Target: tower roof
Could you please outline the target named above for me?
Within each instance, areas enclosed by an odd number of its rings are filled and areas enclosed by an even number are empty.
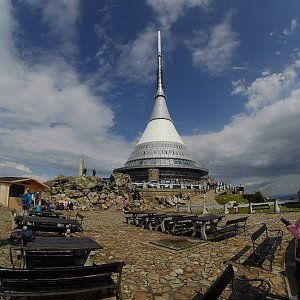
[[[157,42],[158,46],[157,53],[157,83],[156,88],[155,101],[151,116],[146,128],[143,134],[137,144],[138,145],[143,143],[163,141],[170,142],[174,142],[184,144],[176,129],[173,123],[169,113],[166,101],[166,97],[164,91],[163,70],[163,66],[161,48],[161,40],[160,31],[158,31],[158,38]]]

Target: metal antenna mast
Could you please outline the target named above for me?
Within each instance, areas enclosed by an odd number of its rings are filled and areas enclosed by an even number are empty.
[[[156,98],[159,96],[164,96],[162,97],[166,98],[164,94],[163,87],[164,89],[163,76],[163,69],[162,62],[161,43],[161,38],[160,31],[158,31],[157,42],[158,42],[157,65],[157,85]]]

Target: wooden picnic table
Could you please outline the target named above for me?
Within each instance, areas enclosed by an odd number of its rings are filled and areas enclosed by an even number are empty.
[[[29,241],[23,245],[9,245],[12,260],[12,251],[19,251],[23,269],[24,268],[49,267],[76,266],[75,265],[93,265],[93,257],[96,249],[103,249],[103,246],[94,240],[88,237],[75,237],[53,236],[36,236],[33,241]]]
[[[33,216],[50,217],[55,217],[66,218],[66,217],[62,212],[54,211],[49,211],[51,212],[45,211],[37,212],[34,210],[30,210],[28,213],[29,216]]]
[[[159,214],[150,216],[149,219],[149,229],[153,230],[153,226],[155,230],[158,231],[166,232],[167,230],[168,225],[172,222],[173,222],[173,217],[184,216],[178,213],[162,213],[164,214]]]
[[[146,215],[150,216],[161,213],[162,212],[157,211],[143,210],[130,210],[128,211],[124,211],[125,216],[126,220],[126,223],[129,223],[129,219],[132,219],[132,222],[133,224],[138,226],[139,225],[138,221],[138,217],[141,216]]]
[[[191,237],[196,237],[199,230],[200,228],[200,233],[201,239],[206,240],[207,240],[207,233],[210,231],[216,230],[215,229],[218,223],[224,216],[225,215],[206,214],[208,215],[194,216],[196,215],[186,216],[174,216],[172,217],[173,221],[173,226],[171,230],[174,234],[175,233],[176,227],[180,227],[182,222],[186,224],[186,223],[190,223],[190,228],[191,226],[192,232]]]
[[[58,232],[82,232],[83,230],[81,223],[78,220],[58,217],[53,217],[33,216],[26,215],[22,216],[15,216],[15,222],[19,228],[23,228],[30,229],[34,231]]]

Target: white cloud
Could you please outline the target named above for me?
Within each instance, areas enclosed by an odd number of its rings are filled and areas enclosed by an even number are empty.
[[[188,9],[198,7],[203,9],[207,9],[212,2],[212,0],[147,0],[147,4],[153,8],[155,16],[161,26],[161,30],[165,31],[169,31],[170,27],[181,17],[185,14]]]
[[[170,48],[171,26],[181,17],[185,15],[188,9],[198,7],[202,9],[207,9],[212,1],[212,0],[158,0],[147,0],[147,4],[154,10],[154,17],[158,23],[157,28],[153,23],[149,23],[143,30],[138,33],[135,39],[125,44],[119,41],[114,40],[110,37],[109,33],[111,25],[110,23],[110,10],[104,10],[105,14],[102,15],[103,19],[95,28],[96,33],[103,43],[97,52],[96,57],[100,66],[99,72],[105,72],[113,70],[115,74],[123,78],[128,82],[132,82],[144,84],[154,83],[155,77],[155,70],[156,66],[153,59],[156,57],[157,37],[157,30],[162,31],[162,45],[163,53],[165,53],[166,48]]]
[[[244,79],[240,79],[236,81],[232,81],[233,89],[231,93],[231,95],[245,94],[246,90],[247,92],[246,83]]]
[[[1,169],[14,170],[14,176],[16,173],[25,174],[31,174],[32,172],[28,167],[23,164],[19,164],[14,162],[11,162],[3,160],[2,159],[0,156],[0,167]]]
[[[0,1],[0,7],[0,35],[1,39],[0,50],[0,144],[1,151],[0,168],[3,177],[12,172],[18,176],[31,174],[34,168],[36,174],[41,169],[51,169],[55,175],[62,173],[58,170],[68,170],[72,175],[77,173],[79,158],[83,152],[88,167],[97,169],[99,175],[104,174],[109,175],[113,168],[120,166],[128,156],[131,146],[119,136],[110,133],[110,129],[114,123],[114,113],[101,96],[93,95],[88,85],[81,82],[75,70],[61,56],[48,54],[48,62],[43,64],[30,65],[16,57],[13,38],[14,32],[18,28],[11,14],[12,8],[8,2]]]
[[[291,89],[295,85],[297,77],[297,72],[296,72],[300,65],[300,61],[296,61],[293,65],[287,67],[280,73],[276,73],[270,74],[270,71],[264,72],[262,73],[263,77],[258,78],[247,87],[245,87],[244,82],[240,80],[240,81],[233,82],[234,87],[232,94],[237,94],[239,93],[248,96],[248,101],[246,104],[246,108],[252,111],[256,111],[279,100],[279,99],[287,94]]]
[[[297,19],[292,19],[291,23],[290,28],[285,28],[283,32],[284,35],[290,35],[294,34],[294,33],[296,30],[298,26],[297,21]]]
[[[234,66],[231,68],[234,70],[247,70],[248,68],[248,67]]]
[[[300,181],[300,136],[298,132],[300,127],[300,88],[290,83],[299,80],[299,76],[297,67],[298,61],[290,66],[286,68],[279,74],[270,74],[265,82],[266,77],[258,78],[247,87],[244,81],[240,81],[236,88],[240,93],[244,93],[248,98],[248,106],[254,109],[250,114],[240,114],[234,117],[230,123],[224,127],[222,131],[215,133],[197,135],[184,138],[188,148],[192,150],[196,159],[201,162],[206,162],[211,174],[219,178],[225,178],[229,181],[235,179],[234,184],[245,184],[248,192],[259,190],[269,194],[282,194],[299,189]],[[275,89],[276,92],[265,92],[270,89]],[[264,86],[260,88],[253,88],[260,85]],[[268,100],[263,100],[267,94]],[[244,91],[253,91],[248,93]]]
[[[139,33],[136,39],[123,46],[122,52],[117,62],[117,75],[126,78],[126,80],[135,82],[146,83],[153,82],[155,77],[155,66],[154,60],[156,56],[156,51],[155,53],[157,38],[157,34],[152,26],[147,26],[143,31]]]
[[[187,46],[188,46],[192,53],[193,62],[196,67],[202,68],[212,75],[217,76],[219,75],[230,66],[233,56],[240,43],[238,40],[236,33],[232,31],[230,21],[231,16],[229,14],[224,20],[224,21],[213,28],[210,33],[210,39],[204,47],[203,45],[205,41],[203,39],[203,32],[201,32],[200,36],[197,36],[190,40],[185,41]]]
[[[31,0],[27,0],[22,3],[27,5],[34,11],[41,16],[41,22],[48,27],[49,30],[46,34],[51,41],[57,51],[62,55],[66,56],[66,57],[75,55],[78,52],[77,43],[78,45],[77,26],[80,21],[80,1],[76,0],[68,1],[70,0],[51,1]]]

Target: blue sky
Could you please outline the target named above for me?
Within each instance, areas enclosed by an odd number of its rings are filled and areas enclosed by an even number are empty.
[[[210,176],[235,185],[245,185],[247,193],[260,190],[266,195],[293,193],[300,188],[300,84],[299,80],[300,70],[300,2],[296,0],[286,1],[276,0],[254,1],[178,0],[82,1],[0,0],[0,176],[30,176],[42,180],[50,179],[60,174],[77,175],[80,156],[84,155],[88,172],[95,168],[99,176],[109,176],[114,168],[123,166],[148,122],[153,105],[156,75],[156,31],[161,30],[166,93],[169,110],[177,130],[196,160],[210,170]]]

